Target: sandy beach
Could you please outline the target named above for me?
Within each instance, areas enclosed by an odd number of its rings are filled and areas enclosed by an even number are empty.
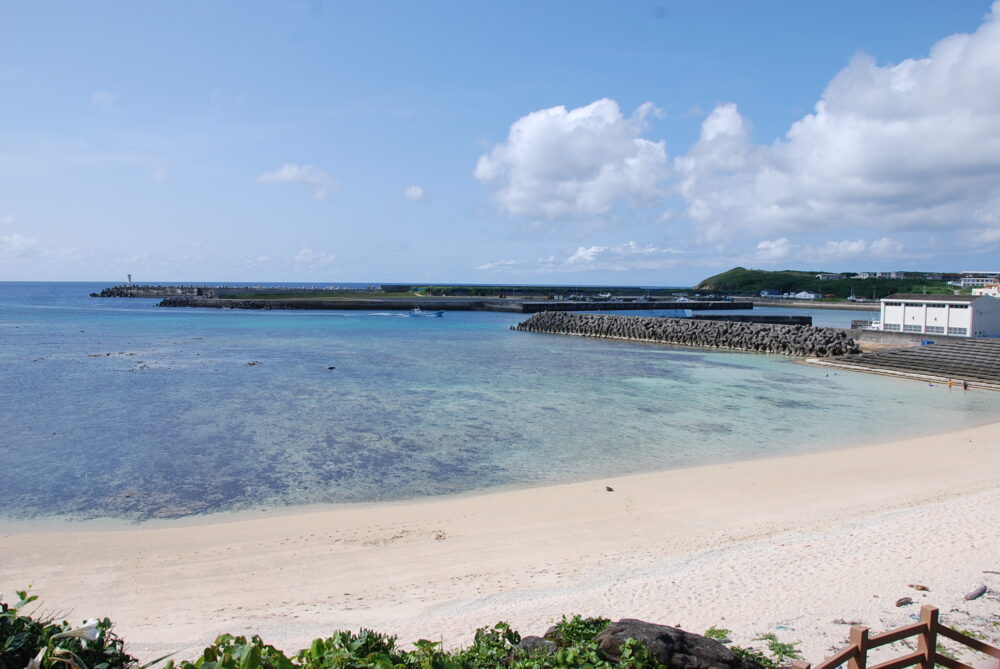
[[[816,662],[844,644],[851,622],[879,631],[910,623],[924,602],[940,607],[944,623],[985,634],[997,644],[998,626],[1000,562],[1000,422],[950,433],[822,452],[691,468],[543,488],[395,503],[249,512],[129,526],[104,522],[8,522],[0,527],[0,588],[9,602],[15,590],[32,584],[44,608],[72,619],[110,616],[132,652],[147,660],[169,650],[191,657],[220,632],[255,633],[289,651],[336,629],[367,627],[398,634],[404,642],[428,637],[454,647],[469,642],[475,628],[506,619],[524,634],[541,634],[561,613],[634,617],[700,632],[712,625],[732,629],[734,642],[750,646],[757,635],[773,631],[784,641],[800,642],[805,657]],[[980,582],[990,587],[986,595],[970,603],[962,596]],[[915,604],[897,608],[895,601],[908,595]]]

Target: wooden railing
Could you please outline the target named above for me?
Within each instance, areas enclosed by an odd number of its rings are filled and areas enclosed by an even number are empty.
[[[974,669],[974,667],[942,654],[937,648],[938,636],[945,637],[998,660],[996,666],[1000,669],[1000,649],[939,623],[939,612],[937,607],[926,605],[921,608],[920,622],[874,636],[869,636],[869,628],[862,626],[852,626],[850,632],[849,647],[815,665],[800,660],[793,663],[793,669],[832,669],[846,662],[848,669],[898,669],[918,665],[923,669],[933,669],[937,664],[953,669]],[[892,660],[868,667],[867,656],[869,650],[906,639],[917,636],[917,650]]]

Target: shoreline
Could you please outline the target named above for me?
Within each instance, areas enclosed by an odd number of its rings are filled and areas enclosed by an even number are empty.
[[[952,622],[971,630],[995,608],[1000,577],[980,572],[999,569],[1000,537],[990,530],[1000,524],[1000,422],[945,433],[884,443],[708,465],[552,486],[393,502],[282,509],[112,527],[94,521],[37,527],[30,521],[0,526],[6,556],[0,559],[0,591],[10,593],[32,583],[44,609],[66,611],[68,619],[109,616],[133,653],[146,659],[178,649],[180,658],[194,655],[219,632],[259,634],[268,642],[291,651],[337,629],[367,627],[398,635],[403,643],[426,637],[454,646],[469,642],[476,627],[507,620],[524,634],[542,634],[551,620],[565,614],[635,617],[700,632],[712,624],[732,629],[735,642],[750,646],[755,635],[776,630],[783,641],[802,641],[804,656],[815,663],[846,638],[848,628],[833,619],[858,620],[878,631],[905,624],[916,607],[894,608],[899,596],[967,612]],[[977,580],[991,587],[987,596],[971,603],[961,598]],[[909,583],[925,583],[931,593],[909,590]]]

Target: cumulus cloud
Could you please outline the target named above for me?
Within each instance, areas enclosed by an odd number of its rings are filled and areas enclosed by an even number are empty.
[[[666,173],[667,159],[665,144],[641,138],[647,117],[660,113],[650,102],[640,106],[631,117],[624,117],[614,99],[600,99],[584,107],[568,110],[564,105],[533,112],[513,122],[506,140],[479,158],[474,174],[482,182],[495,188],[494,199],[500,209],[512,215],[550,219],[584,217],[606,214],[617,205],[641,206],[662,198],[661,182]]]
[[[90,105],[93,109],[105,112],[113,112],[117,111],[117,106],[118,98],[115,94],[105,91],[96,91],[90,97]]]
[[[831,80],[813,111],[792,125],[783,138],[768,146],[752,142],[749,124],[733,103],[717,106],[703,122],[700,138],[687,154],[674,160],[675,179],[688,218],[697,224],[701,239],[723,241],[734,234],[790,234],[857,226],[888,231],[946,230],[964,226],[998,228],[997,211],[1000,200],[1000,7],[1000,1],[975,33],[948,36],[934,45],[927,57],[880,66],[868,55],[859,55]],[[782,249],[769,246],[762,251],[778,254]],[[831,254],[844,250],[834,245]]]
[[[309,165],[300,165],[292,163],[286,163],[276,171],[264,173],[258,177],[258,182],[273,184],[304,184],[312,187],[314,200],[322,200],[334,189],[336,182],[330,175]]]
[[[416,202],[424,201],[426,198],[425,192],[423,188],[417,185],[410,185],[405,188],[404,193],[405,197],[410,200]]]
[[[336,259],[336,254],[327,254],[315,251],[312,247],[303,247],[294,257],[294,261],[299,264],[308,265],[329,265],[334,263]]]

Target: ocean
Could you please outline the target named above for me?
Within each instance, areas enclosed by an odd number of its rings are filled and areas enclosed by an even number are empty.
[[[368,502],[552,484],[893,439],[989,422],[1000,407],[1000,395],[876,376],[824,370],[778,356],[723,352],[510,331],[526,315],[452,311],[439,318],[410,318],[403,312],[198,310],[157,308],[157,300],[87,297],[107,283],[0,283],[0,470],[4,498],[0,517],[113,518],[134,521],[227,511],[321,503]],[[811,313],[821,325],[844,325],[868,313],[780,309],[780,313]]]

